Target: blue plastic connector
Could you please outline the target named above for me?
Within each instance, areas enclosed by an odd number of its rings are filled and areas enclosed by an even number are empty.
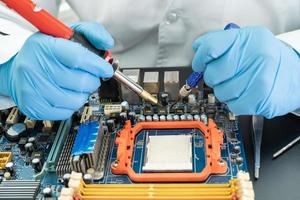
[[[199,83],[203,76],[203,72],[194,72],[191,74],[190,75],[187,80],[186,83],[190,88],[194,88],[198,86]]]
[[[188,78],[186,82],[186,86],[187,84],[190,88],[194,88],[197,87],[199,83],[203,76],[203,72],[193,72]],[[233,23],[230,23],[225,26],[224,30],[234,29],[238,29],[240,28],[237,24]]]

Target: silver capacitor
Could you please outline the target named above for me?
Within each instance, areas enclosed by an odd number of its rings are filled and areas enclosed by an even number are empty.
[[[186,117],[187,120],[189,121],[193,121],[193,116],[191,114],[187,114]]]
[[[124,102],[121,102],[122,111],[128,111],[129,109],[129,103],[126,101],[122,101]]]
[[[152,116],[151,115],[147,115],[146,117],[146,121],[149,122],[153,121],[152,120]]]
[[[143,115],[139,115],[139,119],[138,117],[139,122],[144,122],[145,120],[145,116]]]
[[[211,93],[209,94],[208,95],[208,104],[215,104],[215,95]]]
[[[52,189],[49,187],[45,187],[42,191],[43,196],[47,198],[47,197],[51,197],[52,195]]]
[[[25,150],[28,152],[32,152],[34,149],[34,145],[31,143],[26,143],[25,146]]]
[[[31,162],[33,169],[34,167],[35,172],[39,172],[42,171],[43,166],[42,162],[40,158],[33,158]]]
[[[68,187],[68,185],[71,175],[70,173],[67,173],[63,175],[63,182],[65,187]]]
[[[179,121],[180,117],[178,115],[174,115],[173,118],[174,121]]]
[[[203,123],[207,125],[208,121],[207,115],[203,114],[201,114],[200,119]]]
[[[194,121],[200,121],[200,117],[197,113],[195,116],[194,114]]]
[[[83,179],[86,184],[91,184],[93,180],[93,178],[91,174],[84,174]]]
[[[186,121],[186,115],[180,115],[180,120],[182,121]]]
[[[154,114],[152,118],[154,119],[152,120],[156,122],[159,121],[159,116],[156,114]]]
[[[189,94],[188,97],[188,103],[191,104],[196,104],[196,95],[194,94]]]
[[[166,121],[166,116],[164,115],[160,115],[159,119],[160,117],[160,121]]]
[[[170,114],[168,114],[167,117],[167,121],[173,121],[173,116]]]

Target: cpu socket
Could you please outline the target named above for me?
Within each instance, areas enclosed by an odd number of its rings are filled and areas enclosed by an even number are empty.
[[[115,142],[117,146],[117,159],[112,163],[111,168],[113,174],[122,174],[127,175],[133,182],[204,182],[212,174],[223,174],[227,172],[227,162],[221,158],[221,146],[223,143],[223,132],[219,130],[213,120],[209,119],[207,125],[199,121],[190,121],[146,122],[141,122],[132,127],[130,121],[126,121],[124,128],[118,132]],[[133,161],[135,144],[135,140],[143,130],[163,130],[168,133],[171,130],[187,130],[189,129],[200,130],[203,135],[205,148],[204,155],[205,162],[202,171],[194,171],[193,168],[191,135],[185,134],[169,135],[171,134],[161,135],[147,135],[146,150],[144,154],[144,161],[141,173],[137,173],[133,168],[134,163]]]

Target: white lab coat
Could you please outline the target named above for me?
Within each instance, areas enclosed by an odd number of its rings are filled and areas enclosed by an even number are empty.
[[[134,0],[67,0],[70,5],[82,21],[97,21],[103,24],[114,37],[116,45],[113,51],[114,55],[118,58],[123,67],[159,67],[190,66],[193,55],[191,46],[194,39],[203,34],[209,31],[223,28],[228,22],[235,22],[241,26],[256,25],[266,26],[275,34],[280,34],[300,29],[300,0],[288,0],[284,1],[280,0],[146,0],[142,1]],[[24,38],[16,40],[19,44],[13,43],[8,43],[0,37],[0,64],[16,53],[24,41]],[[300,31],[281,35],[280,38],[300,52]],[[56,15],[60,4],[60,0],[35,0],[39,5]],[[19,21],[12,18],[10,14],[4,12],[4,7],[0,8],[0,31],[6,32],[2,30],[1,19],[5,18],[14,21]],[[18,32],[10,33],[12,38],[17,38],[22,34],[22,30]],[[10,49],[3,53],[6,45],[14,47],[14,51]]]

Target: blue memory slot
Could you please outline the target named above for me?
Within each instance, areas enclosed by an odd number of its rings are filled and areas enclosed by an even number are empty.
[[[92,153],[94,151],[97,138],[100,127],[101,126],[99,122],[97,121],[93,121],[83,124],[80,125],[78,131],[73,148],[72,149],[72,153],[71,151],[72,156],[80,155],[88,153]]]

